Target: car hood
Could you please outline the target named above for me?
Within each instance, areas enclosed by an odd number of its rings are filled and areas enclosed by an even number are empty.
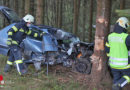
[[[3,6],[0,6],[0,12],[4,14],[2,15],[6,16],[4,17],[8,19],[7,20],[11,23],[17,22],[21,20],[20,19],[16,13],[12,10],[7,7]]]

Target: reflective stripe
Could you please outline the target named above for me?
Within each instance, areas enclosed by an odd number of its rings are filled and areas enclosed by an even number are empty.
[[[128,84],[130,81],[130,77],[125,75],[126,76],[122,76],[127,80]]]
[[[128,56],[130,56],[130,51],[128,51]]]
[[[18,30],[14,25],[12,28],[16,33]]]
[[[27,33],[29,36],[31,34],[31,30],[30,29]]]
[[[8,38],[8,40],[12,40],[12,38]]]
[[[20,75],[21,75],[20,68],[19,69],[19,64],[16,64],[17,70]]]
[[[120,86],[123,87],[129,82],[127,80],[123,82]]]
[[[12,32],[8,32],[8,35],[12,35],[13,33]]]
[[[109,58],[113,60],[124,61],[128,61],[128,58],[118,58],[111,57]]]
[[[18,43],[16,41],[12,40],[12,44],[14,44],[18,45]]]
[[[23,63],[23,61],[21,60],[16,60],[15,63],[18,64]]]
[[[7,45],[11,45],[11,42],[9,41],[6,42]]]
[[[7,61],[7,64],[12,65],[13,65],[13,62]]]
[[[129,69],[130,68],[130,64],[126,65],[128,66],[122,67],[117,67],[119,68],[115,67],[113,67],[111,68],[118,69]]]
[[[128,65],[128,63],[124,62],[119,63],[115,62],[109,60],[109,63],[115,65],[117,65],[121,67],[121,65],[124,66]]]
[[[110,47],[108,43],[106,42],[105,46],[106,45],[108,47]]]
[[[23,32],[24,32],[24,30],[22,28],[18,31]]]
[[[34,37],[37,37],[39,35],[36,33],[35,32]]]

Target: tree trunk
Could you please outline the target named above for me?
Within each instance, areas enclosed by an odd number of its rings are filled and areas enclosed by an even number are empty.
[[[9,0],[5,0],[5,5],[6,7],[10,7],[9,2]]]
[[[36,4],[37,2],[36,11],[36,24],[43,24],[43,9],[44,11],[43,4],[43,0],[37,0]]]
[[[106,85],[110,84],[111,80],[109,74],[107,66],[107,58],[105,52],[104,44],[106,40],[106,38],[108,34],[109,30],[110,15],[111,11],[110,13],[111,7],[111,0],[98,0],[97,5],[97,10],[96,25],[95,41],[94,53],[91,58],[92,58],[92,63],[93,63],[91,75],[90,90],[93,90],[95,88],[99,88],[96,90],[110,90],[110,88],[106,89],[103,87],[105,83]]]
[[[57,0],[59,1],[58,6],[58,15],[56,16],[58,16],[57,20],[57,24],[58,28],[61,28],[62,26],[62,0]]]
[[[18,14],[18,0],[14,0],[14,9],[17,14]],[[25,0],[25,1],[26,1],[27,0]]]
[[[25,14],[31,13],[30,12],[30,0],[25,0]]]
[[[120,7],[121,11],[123,9],[125,9],[125,0],[120,0]]]
[[[89,35],[88,40],[90,42],[92,42],[92,28],[93,16],[93,0],[90,0],[90,12],[89,10],[90,13],[89,18],[90,16],[89,21],[89,34],[88,37]]]
[[[38,0],[30,0],[29,6],[30,5],[29,9],[29,13],[35,17],[36,11],[35,9],[34,9],[36,5],[35,6],[35,2]]]
[[[76,36],[77,35],[78,29],[78,24],[79,12],[80,4],[80,0],[74,0],[74,12],[73,25],[73,32]]]
[[[10,7],[9,0],[4,0],[3,2],[4,6],[8,7],[9,9]],[[3,23],[4,27],[8,25],[7,21],[8,20],[4,19],[4,25]]]
[[[83,34],[82,40],[85,41],[86,31],[86,27],[85,29],[86,23],[86,12],[87,4],[87,0],[84,0],[83,5],[83,29],[82,36]]]
[[[17,10],[19,11],[18,15],[19,15],[21,19],[24,15],[25,17],[24,12],[24,0],[22,0],[18,1],[19,5],[18,3],[19,7],[18,5],[19,9]]]

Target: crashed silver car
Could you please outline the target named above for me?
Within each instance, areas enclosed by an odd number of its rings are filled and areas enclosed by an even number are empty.
[[[36,70],[41,70],[41,66],[44,65],[48,65],[46,66],[52,65],[61,64],[66,67],[72,68],[72,70],[76,71],[81,73],[88,74],[91,72],[91,68],[92,64],[91,63],[90,56],[92,55],[93,51],[94,44],[92,43],[88,43],[80,41],[79,38],[72,34],[73,33],[66,32],[63,30],[49,26],[41,25],[42,26],[35,25],[33,25],[28,28],[34,32],[38,32],[40,33],[44,31],[46,34],[41,38],[39,38],[37,39],[30,36],[28,36],[24,39],[20,45],[22,53],[22,58],[23,62],[27,65],[32,64],[34,64]],[[6,7],[2,6],[0,6],[0,10],[2,15],[8,20],[10,24],[4,28],[0,30],[0,54],[2,54],[8,56],[9,54],[10,49],[6,44],[6,42],[8,37],[7,32],[14,24],[20,20],[16,13],[12,10]]]

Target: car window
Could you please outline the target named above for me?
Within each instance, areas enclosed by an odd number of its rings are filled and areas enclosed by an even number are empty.
[[[0,30],[5,27],[9,25],[9,23],[7,19],[6,17],[5,19],[5,15],[4,17],[3,13],[0,12]]]

